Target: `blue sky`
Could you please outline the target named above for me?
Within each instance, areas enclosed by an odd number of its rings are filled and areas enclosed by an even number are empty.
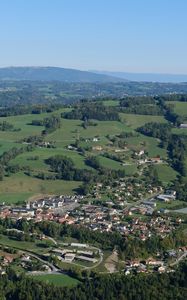
[[[9,66],[55,66],[75,68],[85,70],[89,69],[115,71],[176,73],[187,74],[187,0],[0,0],[0,67]]]

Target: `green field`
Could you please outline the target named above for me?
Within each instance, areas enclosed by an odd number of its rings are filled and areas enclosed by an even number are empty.
[[[170,167],[170,166],[164,164],[162,165],[156,165],[154,166],[158,173],[159,179],[164,183],[168,183],[175,179],[178,174],[175,170]]]
[[[183,129],[184,128],[172,128],[172,133],[180,135],[187,135],[187,128]]]
[[[36,242],[21,241],[15,240],[17,239],[12,239],[7,236],[3,235],[0,235],[0,245],[2,245],[14,248],[21,250],[28,250],[40,255],[43,254],[47,253],[49,250],[50,249],[46,247],[46,242],[39,240],[34,241]]]
[[[22,167],[29,167],[32,173],[36,175],[41,172],[47,174],[51,173],[50,166],[45,163],[46,158],[56,155],[63,155],[72,159],[77,169],[91,168],[85,164],[85,158],[89,155],[99,155],[100,162],[103,167],[110,168],[116,170],[121,169],[125,169],[127,176],[136,173],[137,169],[136,165],[132,162],[130,156],[132,152],[143,149],[148,152],[148,157],[154,157],[159,155],[162,158],[167,158],[167,153],[165,149],[159,147],[160,140],[139,134],[138,136],[126,138],[125,141],[129,150],[123,154],[124,161],[130,164],[124,166],[119,162],[102,156],[100,152],[92,149],[92,147],[100,145],[104,149],[101,151],[106,151],[115,152],[116,146],[110,146],[108,136],[113,137],[123,132],[133,132],[138,127],[148,122],[165,122],[167,121],[161,116],[136,115],[120,113],[121,122],[115,121],[100,121],[94,120],[95,126],[89,126],[84,130],[81,120],[77,120],[61,119],[61,128],[46,136],[46,141],[50,141],[55,142],[56,148],[52,149],[36,147],[32,152],[25,152],[19,155],[14,159],[10,161],[9,165],[18,165]],[[21,202],[26,200],[33,195],[42,194],[73,194],[82,183],[81,182],[57,180],[41,180],[35,177],[25,175],[23,171],[16,174],[12,174],[8,177],[5,176],[3,182],[0,181],[0,202],[13,203]],[[43,119],[53,114],[60,114],[64,111],[70,110],[70,108],[65,108],[49,114],[45,113],[37,115],[31,114],[1,118],[1,121],[6,121],[14,125],[14,128],[20,128],[21,130],[17,132],[6,132],[0,131],[0,155],[13,147],[24,147],[20,140],[29,136],[41,134],[43,127],[29,125],[33,119]],[[172,168],[166,167],[163,172],[162,167],[157,166],[160,179],[166,182],[175,178],[176,173]],[[75,143],[78,138],[80,141],[80,146],[90,148],[83,156],[76,151],[67,149],[68,145]],[[113,106],[119,103],[116,100],[104,101],[104,105],[109,105]],[[97,136],[99,140],[94,143],[93,138]],[[38,157],[38,160],[33,160],[32,157]]]
[[[60,287],[63,286],[71,287],[76,286],[79,282],[79,281],[67,275],[63,274],[48,274],[46,275],[40,275],[32,276],[32,278],[34,278],[36,280],[42,281],[48,284],[53,284]]]
[[[174,106],[174,112],[178,115],[184,117],[187,121],[187,102],[173,101],[168,101],[167,103]]]
[[[143,115],[130,114],[120,113],[121,120],[126,123],[126,125],[130,126],[133,129],[135,129],[142,126],[146,123],[151,122],[165,123],[167,122],[163,116],[159,116]]]
[[[42,180],[24,175],[23,173],[18,173],[6,178],[2,181],[0,181],[0,189],[1,193],[0,194],[0,201],[4,202],[4,194],[7,202],[15,202],[23,200],[25,200],[31,196],[29,195],[40,194],[70,194],[74,193],[74,189],[78,188],[81,183],[81,182],[57,180],[53,181],[54,180]],[[15,197],[14,199],[14,195],[15,193]]]
[[[167,157],[167,153],[166,149],[159,147],[160,141],[154,138],[146,136],[139,134],[139,136],[137,137],[127,138],[126,141],[128,145],[128,147],[132,147],[136,150],[144,149],[148,152],[148,156],[151,157],[155,157],[159,155],[160,157],[165,158]]]
[[[107,100],[103,101],[103,104],[106,106],[114,106],[112,107],[117,106],[119,105],[119,100]]]
[[[134,175],[132,174],[136,173],[137,169],[136,165],[132,164],[133,165],[126,165],[124,166],[119,162],[105,157],[101,156],[100,155],[99,160],[102,166],[108,168],[116,170],[122,169],[120,170],[125,170],[126,174],[129,175]]]
[[[4,203],[8,204],[17,203],[21,202],[20,203],[24,202],[29,198],[34,195],[32,194],[34,193],[27,193],[29,192],[21,193],[17,192],[9,193],[2,193],[1,191],[0,196],[0,203],[6,202]]]

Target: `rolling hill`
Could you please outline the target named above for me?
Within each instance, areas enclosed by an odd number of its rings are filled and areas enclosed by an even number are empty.
[[[102,83],[107,82],[118,82],[122,81],[122,82],[126,81],[125,79],[103,74],[96,74],[92,72],[83,71],[72,69],[63,68],[55,67],[9,67],[5,68],[0,68],[0,80],[15,80],[46,81],[50,81],[73,82],[87,82],[91,83],[98,82]]]

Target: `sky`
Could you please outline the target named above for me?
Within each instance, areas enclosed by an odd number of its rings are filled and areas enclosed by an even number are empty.
[[[187,74],[187,0],[0,0],[0,67],[13,66],[54,66],[87,70],[99,70],[133,72],[168,73],[177,74]]]

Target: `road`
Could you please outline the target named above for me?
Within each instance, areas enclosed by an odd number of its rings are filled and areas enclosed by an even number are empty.
[[[181,261],[182,260],[187,257],[187,251],[185,251],[180,257],[176,259],[176,261],[168,265],[171,267],[176,265],[180,263]]]
[[[49,266],[52,271],[53,272],[57,272],[61,273],[62,270],[51,263],[43,259],[38,255],[30,251],[17,247],[13,246],[15,247],[11,247],[17,250],[22,251],[22,252],[27,254],[32,257],[38,260],[44,264],[48,266]],[[1,244],[0,242],[0,245],[6,246],[5,244]],[[7,247],[10,247],[8,244]]]

